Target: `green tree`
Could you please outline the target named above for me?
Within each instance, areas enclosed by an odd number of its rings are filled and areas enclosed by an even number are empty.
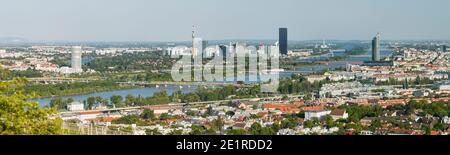
[[[55,98],[51,100],[49,104],[51,108],[55,108],[59,110],[66,109],[67,103],[63,101],[63,99],[59,97],[57,98]]]
[[[123,97],[119,95],[114,95],[110,97],[110,100],[112,104],[116,107],[122,107],[125,105],[122,105],[123,99]]]
[[[296,119],[294,118],[287,118],[289,119],[285,119],[281,121],[281,125],[280,125],[282,129],[288,128],[292,129],[296,127],[297,127],[298,123]]]
[[[172,116],[171,116],[167,113],[162,113],[159,117],[160,120],[169,120],[173,118]]]
[[[183,130],[174,130],[170,132],[169,135],[183,135]]]
[[[155,105],[168,104],[170,101],[170,99],[166,91],[161,91],[163,92],[158,92],[156,93],[151,97],[147,99],[147,101],[146,105]]]
[[[329,115],[328,114],[325,118],[325,122],[327,126],[331,128],[331,127],[335,127],[336,126],[333,118]]]
[[[373,122],[371,124],[370,128],[373,130],[377,129],[378,128],[382,127],[382,124],[380,120],[378,119],[377,119],[373,120]]]
[[[190,135],[202,135],[204,134],[206,129],[204,128],[205,127],[200,125],[194,124],[191,126],[192,132],[191,130]]]
[[[191,116],[197,116],[197,113],[191,110],[188,110],[186,113],[186,115]]]
[[[260,124],[256,122],[252,124],[250,128],[250,133],[253,135],[260,135],[262,127],[261,124]]]
[[[271,127],[274,132],[278,132],[280,130],[281,126],[279,122],[274,122]]]
[[[423,125],[422,128],[423,132],[424,130],[426,135],[431,135],[431,129],[429,125]]]
[[[246,133],[246,130],[242,129],[230,129],[232,130],[228,130],[227,134],[230,135],[246,135],[247,131]]]
[[[139,124],[141,121],[139,116],[137,115],[128,115],[126,116],[125,116],[113,121],[112,123],[117,124]]]
[[[190,93],[186,95],[185,94],[184,101],[184,102],[188,103],[195,102],[199,102],[200,100],[200,99],[199,95],[198,95],[194,93]]]
[[[130,94],[126,96],[125,99],[125,104],[128,106],[134,106],[136,99],[133,95]]]
[[[154,119],[155,118],[154,111],[153,110],[145,109],[141,115],[142,118],[145,119]]]
[[[94,107],[96,103],[96,98],[94,97],[88,97],[87,100],[87,109],[92,110]]]
[[[433,129],[435,129],[441,131],[445,130],[444,124],[443,124],[439,122],[435,124],[434,123]]]
[[[222,131],[223,125],[224,127],[224,122],[222,118],[220,117],[216,119],[211,122],[211,129],[215,131]]]
[[[408,79],[406,79],[403,84],[403,89],[408,89],[409,88],[409,84]]]
[[[0,82],[0,134],[5,135],[48,135],[61,134],[62,132],[61,125],[62,127],[62,120],[58,119],[52,119],[49,117],[55,114],[55,108],[50,109],[44,108],[39,107],[38,103],[34,102],[29,102],[29,99],[33,97],[28,94],[24,94],[23,91],[24,85],[28,82],[24,79],[19,78],[10,81],[6,81]]]
[[[74,100],[73,98],[69,98],[66,100],[66,104],[69,104],[75,101]]]
[[[160,133],[159,130],[155,128],[156,129],[146,129],[145,131],[146,135],[162,135],[161,131]]]
[[[108,102],[105,98],[104,100],[101,96],[96,96],[95,99],[96,105],[99,106],[103,106],[108,104]]]
[[[276,133],[273,128],[269,127],[263,127],[260,131],[260,135],[275,135]]]
[[[304,122],[304,127],[306,128],[310,128],[314,127],[314,125],[313,121],[309,120]]]
[[[27,93],[36,93],[36,97],[62,96],[73,95],[83,93],[90,93],[104,91],[114,90],[128,88],[133,88],[133,86],[124,86],[108,81],[94,81],[96,82],[85,83],[81,82],[69,83],[62,83],[45,85],[39,84],[27,84],[24,88],[24,92]]]

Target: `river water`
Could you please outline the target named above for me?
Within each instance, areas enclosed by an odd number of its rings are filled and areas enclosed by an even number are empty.
[[[99,96],[105,99],[109,99],[111,96],[115,95],[119,95],[123,97],[124,98],[128,95],[147,97],[153,96],[153,94],[158,92],[165,91],[170,95],[174,93],[174,92],[181,91],[185,93],[187,93],[195,91],[198,87],[196,86],[182,86],[182,88],[180,88],[180,86],[169,85],[167,86],[152,87],[140,88],[121,90],[117,90],[104,92],[90,93],[91,94],[76,95],[66,96],[60,97],[64,100],[71,98],[75,100],[76,101],[82,102],[86,100],[90,97],[94,97]],[[51,97],[47,98],[44,98],[32,100],[38,102],[40,106],[44,106],[49,104],[52,99],[57,97]]]
[[[367,51],[365,54],[361,55],[349,56],[351,57],[344,59],[346,60],[340,61],[332,62],[328,64],[321,64],[304,66],[295,68],[295,71],[306,73],[311,73],[321,71],[325,69],[328,69],[345,68],[347,64],[351,63],[362,62],[371,60],[371,52]],[[382,58],[383,58],[392,54],[392,50],[384,49],[383,48],[380,52]],[[297,62],[309,62],[316,61],[319,59],[315,58],[314,60],[311,60],[305,59]],[[346,53],[342,52],[335,52],[334,55],[337,56],[342,56]]]

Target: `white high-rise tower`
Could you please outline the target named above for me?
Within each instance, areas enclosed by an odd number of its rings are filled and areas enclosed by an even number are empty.
[[[81,46],[73,46],[72,48],[71,63],[71,67],[73,71],[73,72],[78,73],[83,72],[82,67],[82,50]]]
[[[192,26],[192,45],[191,54],[194,56],[198,55],[197,54],[197,52],[195,48],[195,26]]]

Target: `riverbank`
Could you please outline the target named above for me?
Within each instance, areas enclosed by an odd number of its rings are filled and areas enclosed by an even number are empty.
[[[186,87],[182,87],[174,85],[169,85],[166,87],[167,86],[155,87],[143,87],[128,89],[117,90],[105,91],[101,92],[89,93],[78,95],[57,96],[35,99],[34,99],[30,101],[38,102],[40,106],[44,106],[49,105],[50,101],[55,98],[61,98],[62,100],[66,100],[70,98],[71,98],[75,101],[82,102],[86,100],[90,97],[97,97],[97,96],[101,97],[105,99],[109,99],[111,96],[116,95],[122,96],[124,98],[129,95],[138,96],[143,97],[144,98],[153,96],[156,93],[164,91],[169,95],[174,94],[172,93],[180,91],[183,93],[188,93],[196,91],[198,87],[196,86]]]
[[[65,97],[69,96],[86,95],[96,93],[100,93],[112,91],[124,91],[133,89],[146,88],[142,86],[135,86],[131,87],[131,86],[129,87],[118,88],[112,89],[114,88],[109,89],[99,90],[87,92],[80,93],[68,94],[59,95],[47,96],[41,96],[33,98],[32,100],[37,100],[47,98],[52,98]]]
[[[76,83],[46,84],[48,85],[40,84],[32,84],[28,85],[24,88],[25,93],[34,94],[36,99],[42,98],[62,96],[78,95],[94,93],[101,92],[117,90],[123,90],[136,88],[140,88],[140,86],[125,86],[117,84],[113,82],[112,82],[100,81],[102,82],[80,83]]]

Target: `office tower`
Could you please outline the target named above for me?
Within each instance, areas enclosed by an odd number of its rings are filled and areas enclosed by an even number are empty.
[[[288,32],[287,28],[280,28],[279,31],[279,52],[284,55],[287,55],[288,41]]]
[[[234,47],[234,54],[241,55],[246,55],[248,54],[247,43],[243,42],[237,42],[233,45]]]
[[[445,51],[446,53],[447,49],[446,45],[442,45],[442,46],[441,48],[444,53]]]
[[[281,55],[279,54],[284,55],[280,52],[279,48],[280,50],[280,44],[275,44],[271,46],[270,46],[268,54],[270,57],[274,57],[274,56],[278,57]]]
[[[375,62],[380,61],[380,34],[379,32],[376,36],[376,37],[373,38],[372,43],[372,62],[373,60]]]
[[[208,41],[204,40],[202,42],[202,52],[200,53],[203,53],[203,56],[211,57],[213,55],[209,55],[212,53],[206,53],[208,52],[204,49],[206,49],[208,45]]]
[[[71,64],[72,70],[77,73],[81,72],[83,71],[81,65],[82,67],[82,51],[80,46],[74,46],[72,47]]]
[[[204,55],[204,52],[207,46],[208,46],[208,42],[207,41],[202,39],[203,38],[196,38],[195,33],[195,26],[191,27],[193,28],[192,33],[192,47],[191,52],[192,56],[198,56],[200,55],[198,54],[203,54],[199,56],[201,56]]]
[[[204,50],[203,43],[204,43],[202,39],[203,38],[194,38],[193,40],[192,55],[192,56],[196,57],[194,56],[199,56],[199,54],[202,54],[203,48]]]
[[[222,57],[227,57],[227,47],[224,45],[219,45],[219,48],[222,55]]]
[[[246,43],[236,42],[235,49],[235,54],[240,55],[245,55],[247,51],[246,48],[246,46],[247,48]]]
[[[191,52],[192,56],[196,56],[197,54],[197,50],[195,48],[195,43],[196,45],[195,41],[196,43],[195,32],[195,26],[192,26],[192,45]]]

